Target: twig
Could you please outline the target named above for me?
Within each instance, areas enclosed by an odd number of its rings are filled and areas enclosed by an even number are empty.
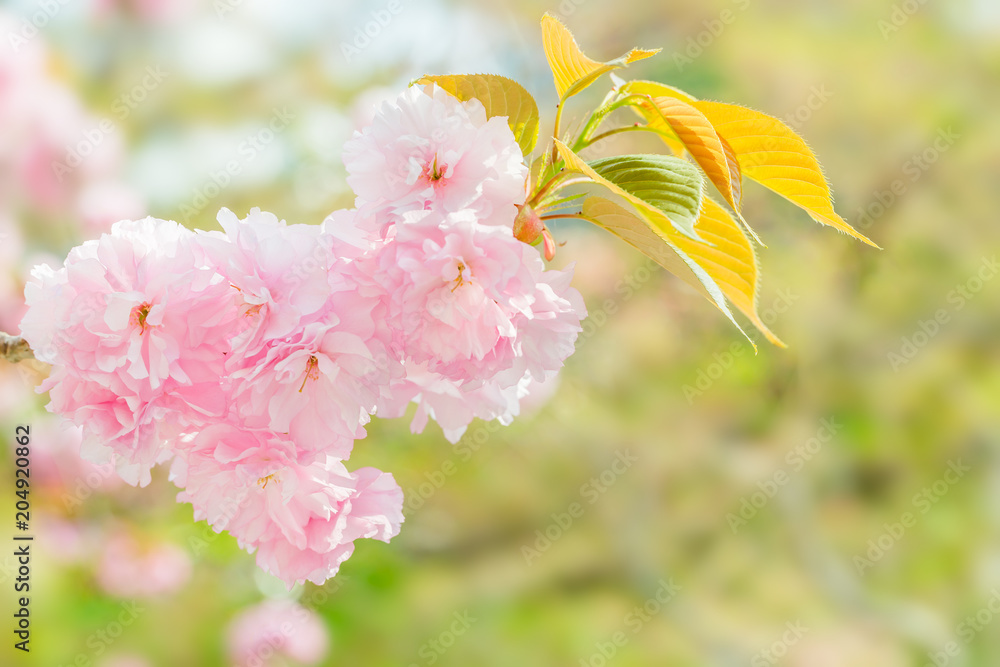
[[[12,336],[4,332],[0,332],[0,357],[11,363],[16,363],[28,359],[33,359],[34,355],[28,343],[21,336]]]

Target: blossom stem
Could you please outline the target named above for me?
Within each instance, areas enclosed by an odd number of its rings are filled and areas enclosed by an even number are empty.
[[[0,332],[0,357],[11,363],[17,363],[23,360],[29,359],[33,359],[34,355],[28,343],[21,336],[12,336],[4,332]]]
[[[553,197],[557,196],[558,192],[563,188],[578,184],[583,184],[593,182],[587,177],[583,176],[577,172],[560,171],[557,175],[544,184],[540,190],[528,203],[537,210],[549,207],[552,204],[548,200]]]
[[[649,132],[666,137],[675,137],[671,133],[655,128],[637,123],[636,124],[618,128],[604,132],[596,136],[585,141],[582,146],[581,150],[615,134],[634,131],[642,131]]]
[[[535,207],[539,205],[545,198],[551,189],[557,185],[558,181],[568,176],[573,175],[573,172],[568,172],[561,169],[538,189],[527,203],[530,206]]]
[[[553,144],[551,159],[552,164],[555,164],[558,158],[558,149],[555,144],[555,140],[559,140],[559,134],[563,110],[566,102],[566,98],[561,98],[558,104],[554,123],[553,136],[554,141]]]
[[[623,97],[595,111],[588,120],[576,141],[572,146],[572,150],[576,152],[592,144],[596,140],[591,140],[590,136],[598,127],[612,112],[625,106],[633,106],[641,104],[650,100],[649,96],[635,94],[631,94]]]

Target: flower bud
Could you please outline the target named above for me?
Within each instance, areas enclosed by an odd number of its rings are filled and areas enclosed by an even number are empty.
[[[521,241],[532,245],[536,243],[545,226],[538,215],[530,205],[526,204],[518,207],[519,211],[514,222],[513,231],[515,238]]]

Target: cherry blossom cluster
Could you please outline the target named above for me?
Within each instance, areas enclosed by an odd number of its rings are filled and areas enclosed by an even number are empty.
[[[170,479],[182,489],[177,499],[193,504],[195,518],[232,534],[262,568],[287,582],[322,582],[335,574],[358,538],[391,539],[403,523],[402,493],[391,474],[372,468],[350,470],[344,465],[372,416],[399,417],[415,402],[414,432],[433,418],[455,443],[474,418],[509,423],[532,388],[552,378],[572,352],[585,310],[580,296],[570,285],[572,270],[547,270],[537,250],[513,237],[513,222],[525,195],[526,166],[505,118],[487,118],[481,102],[461,102],[438,88],[413,88],[380,108],[372,124],[348,141],[343,155],[357,207],[332,213],[321,225],[289,224],[255,208],[243,220],[224,208],[217,217],[223,231],[191,231],[174,222],[154,219],[118,222],[108,234],[72,249],[60,270],[38,265],[25,289],[28,308],[20,329],[39,359],[53,366],[40,391],[49,391],[49,409],[84,428],[84,455],[98,463],[112,462],[121,478],[134,485],[148,485],[154,465],[170,462]]]

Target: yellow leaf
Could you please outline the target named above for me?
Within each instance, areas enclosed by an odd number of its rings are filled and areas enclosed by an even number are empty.
[[[726,296],[756,325],[772,343],[784,347],[783,343],[767,328],[756,314],[758,271],[755,254],[746,236],[722,207],[706,197],[700,197],[701,206],[693,237],[676,228],[663,211],[604,178],[557,139],[556,145],[569,169],[580,172],[627,200],[635,207],[635,214],[608,200],[598,197],[591,197],[584,201],[583,216],[626,241],[695,288],[713,303],[746,335],[734,318],[726,303]]]
[[[617,59],[606,62],[595,61],[583,54],[569,30],[556,18],[546,13],[542,19],[543,43],[547,59],[553,74],[555,86],[561,101],[575,95],[590,85],[603,74],[624,67],[633,62],[658,54],[661,49],[650,50],[634,49]]]
[[[834,211],[830,187],[814,154],[803,139],[783,122],[770,116],[741,106],[715,102],[700,101],[683,91],[660,83],[647,81],[631,81],[622,88],[622,92],[675,98],[697,108],[713,125],[721,138],[728,142],[738,161],[743,174],[782,196],[806,211],[815,221],[833,227],[877,248],[876,244],[855,230]]]
[[[721,138],[710,121],[695,107],[679,99],[660,96],[649,98],[642,106],[651,127],[671,130],[681,142],[684,148],[701,168],[734,210],[740,211],[742,197],[741,170],[733,150],[726,140]]]
[[[727,140],[736,154],[744,175],[758,182],[802,208],[817,222],[831,226],[873,246],[878,246],[853,228],[834,211],[830,187],[814,154],[803,139],[783,122],[765,114],[740,106],[714,102],[699,101],[694,104],[712,123],[720,135]]]
[[[527,90],[513,80],[497,75],[467,75],[423,76],[413,84],[426,84],[435,83],[450,94],[463,101],[477,98],[484,106],[488,117],[505,117],[524,155],[530,154],[537,141],[539,129],[539,116],[536,102]]]
[[[742,171],[735,151],[726,139],[720,135],[705,115],[694,106],[698,101],[677,88],[651,81],[631,81],[622,86],[621,93],[648,96],[650,100],[634,108],[650,127],[659,130],[670,130],[672,134],[659,133],[660,138],[676,155],[688,151],[736,213],[739,221],[757,243],[763,243],[741,214],[742,200]]]
[[[723,290],[707,271],[674,242],[678,237],[687,238],[676,232],[665,232],[653,226],[634,213],[609,200],[596,196],[585,199],[582,216],[623,240],[684,281],[712,302],[742,333],[746,334],[736,321],[727,305]]]
[[[694,228],[706,243],[699,242],[679,234],[674,239],[675,244],[710,275],[730,302],[745,315],[770,342],[780,347],[785,347],[784,343],[773,334],[757,314],[757,296],[759,284],[759,268],[754,250],[749,240],[740,227],[724,208],[709,197],[703,197],[701,213]]]

